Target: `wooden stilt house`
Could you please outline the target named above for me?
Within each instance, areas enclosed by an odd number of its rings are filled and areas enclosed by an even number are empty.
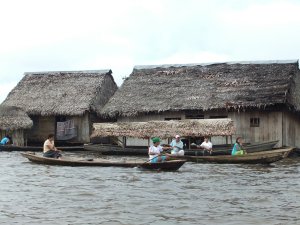
[[[99,122],[97,115],[97,111],[99,111],[113,94],[117,91],[117,86],[112,76],[111,70],[101,70],[99,71],[67,71],[37,72],[25,73],[23,78],[18,84],[9,94],[3,103],[5,105],[12,106],[16,106],[24,110],[30,117],[33,121],[33,126],[29,132],[27,137],[29,142],[42,142],[51,133],[56,134],[56,141],[63,141],[85,143],[89,142],[93,122]]]
[[[12,142],[11,144],[18,146],[22,146],[26,145],[26,137],[28,130],[32,127],[33,123],[31,119],[29,117],[24,111],[17,107],[0,105],[0,136],[1,140],[4,136],[8,135],[12,138]]]
[[[299,114],[300,110],[300,77],[298,60],[288,60],[284,61],[227,62],[223,63],[172,65],[136,66],[120,88],[101,111],[101,116],[117,118],[118,122],[133,122],[169,120],[202,119],[231,118],[236,126],[236,132],[233,138],[241,136],[248,142],[258,142],[274,140],[278,140],[278,147],[287,145],[300,147],[300,124]],[[212,138],[213,143],[222,144],[222,140]],[[132,144],[146,144],[133,139]]]

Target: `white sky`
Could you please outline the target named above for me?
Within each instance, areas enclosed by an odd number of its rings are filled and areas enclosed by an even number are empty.
[[[112,69],[115,81],[120,86],[122,82],[122,77],[129,76],[135,65],[218,62],[226,61],[300,59],[300,0],[181,0],[69,0],[0,0],[0,103],[4,100],[9,92],[21,80],[24,72],[65,70],[89,70]]]

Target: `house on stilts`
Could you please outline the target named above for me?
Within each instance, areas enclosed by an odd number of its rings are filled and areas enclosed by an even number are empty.
[[[44,141],[50,133],[55,134],[57,141],[83,143],[88,143],[90,140],[90,135],[92,131],[92,123],[100,121],[97,115],[97,111],[101,109],[118,88],[112,76],[112,70],[97,70],[95,71],[63,71],[41,72],[35,72],[25,73],[23,78],[9,94],[2,104],[6,106],[15,106],[20,108],[26,112],[33,122],[32,128],[26,132],[28,143],[32,143],[36,142],[40,143]]]
[[[27,139],[26,134],[29,129],[33,126],[33,122],[30,118],[24,111],[17,107],[11,106],[0,105],[0,137],[1,139],[6,136],[10,136],[12,139],[11,145],[12,144],[16,146],[22,146],[26,145]]]
[[[300,139],[296,138],[300,135],[300,76],[298,60],[287,60],[285,61],[271,61],[233,62],[198,64],[186,64],[143,66],[136,66],[130,75],[119,89],[102,109],[100,114],[104,118],[114,118],[119,122],[139,122],[196,119],[214,119],[229,118],[233,120],[236,130],[232,137],[233,141],[237,136],[242,136],[246,142],[260,142],[274,140],[278,140],[277,147],[286,146],[293,146],[300,147]],[[147,141],[135,138],[128,138],[127,145],[148,145]],[[225,144],[225,138],[212,137],[212,141],[216,144]]]

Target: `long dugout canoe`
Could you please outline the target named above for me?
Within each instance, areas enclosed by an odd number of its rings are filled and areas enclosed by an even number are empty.
[[[170,156],[174,159],[184,159],[188,161],[199,163],[213,163],[234,164],[268,164],[281,160],[285,158],[291,153],[294,148],[290,147],[291,148],[286,148],[274,150],[260,152],[250,153],[243,155],[237,155],[233,156],[231,155],[209,156]]]
[[[84,145],[84,150],[92,151],[96,151],[99,152],[104,155],[148,155],[148,151],[147,147],[127,147],[123,149],[122,147],[114,145],[104,144],[91,144],[89,145]],[[245,145],[245,149],[246,149],[248,153],[263,151],[270,150],[276,145],[278,141],[270,141],[266,142],[261,142]],[[219,146],[217,145],[213,147],[213,155],[229,155],[231,154],[232,146]],[[192,156],[199,156],[203,155],[203,150],[197,149],[188,149],[190,150],[185,150],[185,155]]]
[[[75,158],[67,157],[63,157],[60,159],[51,158],[43,157],[42,155],[33,153],[21,153],[23,157],[27,158],[30,161],[39,164],[51,165],[64,166],[81,166],[114,167],[127,167],[132,168],[137,167],[150,170],[173,171],[178,170],[187,160],[175,160],[167,161],[159,163],[151,163],[147,161],[145,162],[140,160],[122,161],[124,160],[117,161],[107,160],[98,158],[94,159]]]

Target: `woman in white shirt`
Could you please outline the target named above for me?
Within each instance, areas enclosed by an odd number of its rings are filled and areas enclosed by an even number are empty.
[[[149,152],[148,150],[149,158],[150,162],[153,163],[161,162],[165,161],[169,159],[169,157],[165,155],[163,156],[160,154],[165,150],[167,150],[171,148],[169,147],[164,147],[160,146],[160,142],[161,140],[157,137],[153,138],[152,139],[153,145],[149,147]]]

